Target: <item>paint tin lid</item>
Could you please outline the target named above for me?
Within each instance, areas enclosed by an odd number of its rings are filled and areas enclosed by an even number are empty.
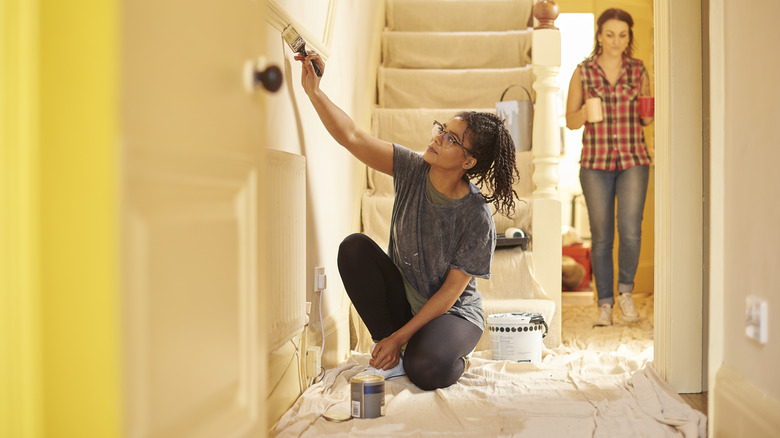
[[[358,376],[355,376],[350,379],[351,384],[352,383],[375,384],[376,384],[385,380],[383,376],[377,375],[362,375]]]
[[[324,412],[323,417],[327,420],[333,422],[343,422],[348,420],[352,418],[350,414],[339,410],[332,409]]]

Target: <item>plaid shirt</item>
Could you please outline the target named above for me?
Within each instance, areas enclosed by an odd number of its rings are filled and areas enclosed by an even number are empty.
[[[580,165],[585,168],[604,170],[622,170],[637,165],[649,165],[652,161],[648,153],[638,110],[638,97],[640,90],[641,79],[646,71],[642,61],[637,59],[624,56],[622,65],[615,87],[611,86],[602,70],[597,64],[598,56],[583,61],[578,67],[583,89],[584,100],[591,97],[601,97],[604,121],[593,123],[586,122],[583,134],[583,146]]]

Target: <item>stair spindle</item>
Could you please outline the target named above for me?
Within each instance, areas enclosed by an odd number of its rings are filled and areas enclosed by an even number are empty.
[[[561,145],[561,128],[558,122],[558,105],[560,88],[557,78],[561,62],[561,33],[553,24],[558,15],[558,6],[553,0],[538,0],[534,6],[534,16],[540,23],[533,29],[533,71],[536,79],[533,85],[536,95],[533,130],[533,152],[535,168],[533,178],[536,188],[533,194],[533,245],[537,279],[549,297],[556,302],[555,315],[550,332],[558,339],[550,339],[549,344],[560,345],[561,321],[561,283],[562,279],[561,264],[562,260],[561,217],[561,202],[558,188]]]

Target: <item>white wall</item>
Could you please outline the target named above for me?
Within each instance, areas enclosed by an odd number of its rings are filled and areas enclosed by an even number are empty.
[[[780,117],[780,91],[775,73],[780,69],[780,58],[771,54],[768,46],[780,40],[780,30],[775,21],[780,14],[780,2],[765,0],[749,8],[730,2],[724,2],[725,117],[722,121],[725,141],[724,172],[724,313],[722,317],[724,333],[723,364],[731,368],[776,400],[780,400],[780,380],[776,366],[780,361],[780,288],[777,275],[780,264],[780,203],[776,191],[780,184],[780,173],[777,169],[780,159],[780,133],[776,124]],[[766,299],[769,304],[769,343],[761,345],[745,337],[745,298],[752,294]]]
[[[267,57],[269,62],[283,69],[285,82],[280,91],[268,98],[268,121],[269,147],[305,155],[307,163],[307,299],[312,302],[312,328],[319,340],[318,296],[313,291],[312,275],[315,266],[325,266],[328,287],[323,295],[322,316],[325,321],[326,341],[323,363],[326,367],[334,365],[346,357],[349,351],[348,299],[344,293],[337,266],[337,249],[342,239],[352,232],[360,231],[359,200],[364,184],[365,168],[330,137],[322,125],[300,85],[300,64],[292,59],[293,54],[281,38],[280,31],[267,24]],[[276,4],[286,11],[311,34],[326,42],[329,55],[321,86],[330,98],[366,130],[370,129],[371,109],[375,100],[376,67],[379,61],[379,40],[384,22],[384,0],[321,0],[276,0]],[[336,7],[332,23],[328,23],[328,5]]]

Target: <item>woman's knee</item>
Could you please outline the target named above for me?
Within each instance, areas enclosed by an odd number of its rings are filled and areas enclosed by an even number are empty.
[[[410,355],[408,354],[404,356],[404,369],[410,381],[423,390],[433,390],[450,386],[456,382],[460,377],[463,372],[457,373],[455,364],[451,363],[444,363],[440,360],[432,355],[424,354]]]
[[[347,236],[340,244],[338,252],[338,261],[350,261],[365,259],[366,250],[371,247],[372,240],[367,236],[361,233],[354,233]]]

